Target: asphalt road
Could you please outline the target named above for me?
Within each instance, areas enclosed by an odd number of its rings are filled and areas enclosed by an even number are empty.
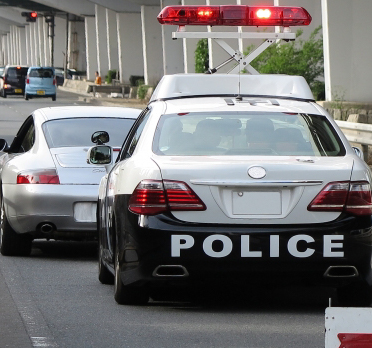
[[[214,289],[210,292],[200,289],[200,301],[189,302],[186,297],[179,296],[177,300],[151,301],[147,306],[118,306],[113,299],[113,286],[100,284],[97,278],[97,243],[84,243],[35,241],[31,257],[0,257],[0,347],[23,348],[37,347],[56,348],[140,348],[144,347],[175,348],[191,347],[246,348],[324,348],[324,313],[332,290],[320,288],[293,287],[278,288],[274,285],[265,288],[254,283],[244,290],[236,289],[227,290]],[[27,102],[20,98],[0,99],[0,138],[11,139],[24,119],[36,108],[47,106],[79,104],[75,95],[63,92],[59,92],[57,102],[40,99]]]

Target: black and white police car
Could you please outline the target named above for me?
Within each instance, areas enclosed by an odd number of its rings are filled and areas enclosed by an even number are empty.
[[[163,77],[156,89],[148,106],[139,117],[124,143],[116,163],[112,163],[110,146],[101,145],[91,148],[88,154],[88,162],[106,161],[109,171],[100,183],[98,212],[99,244],[99,280],[103,283],[115,283],[115,300],[120,304],[147,303],[153,287],[187,284],[238,282],[242,285],[282,281],[306,282],[337,287],[339,300],[341,304],[369,305],[371,301],[371,241],[371,171],[325,110],[314,102],[312,94],[304,78],[298,76],[231,74],[177,74]]]

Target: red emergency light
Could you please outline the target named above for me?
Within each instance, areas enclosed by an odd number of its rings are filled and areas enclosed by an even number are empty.
[[[157,18],[161,24],[176,25],[199,25],[222,26],[282,26],[287,27],[291,26],[310,25],[312,18],[305,8],[299,7],[267,6],[261,7],[257,6],[235,5],[207,6],[201,6],[193,5],[191,6],[167,6],[161,11]]]

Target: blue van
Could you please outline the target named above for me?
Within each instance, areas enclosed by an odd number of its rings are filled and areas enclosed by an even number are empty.
[[[56,99],[56,94],[57,86],[56,81],[55,72],[53,67],[29,67],[27,74],[26,80],[25,91],[25,100],[36,97],[51,97],[54,102]]]

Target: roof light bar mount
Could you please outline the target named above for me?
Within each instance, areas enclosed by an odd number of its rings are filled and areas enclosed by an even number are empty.
[[[249,64],[260,54],[271,45],[278,40],[292,41],[296,39],[296,34],[291,32],[289,27],[284,28],[283,32],[262,33],[246,32],[187,32],[184,25],[180,25],[177,31],[172,33],[172,39],[185,39],[189,38],[196,39],[201,39],[206,38],[214,40],[217,44],[229,54],[230,58],[225,61],[214,68],[210,68],[207,73],[212,74],[216,72],[221,68],[232,61],[236,61],[238,63],[227,73],[238,73],[245,68],[251,75],[257,75],[260,73]],[[247,55],[245,56],[240,50],[235,50],[228,44],[224,40],[226,39],[261,39],[265,40],[261,45]]]

